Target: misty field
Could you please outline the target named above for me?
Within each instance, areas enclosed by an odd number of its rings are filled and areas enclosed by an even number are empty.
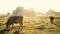
[[[34,17],[30,17],[24,16],[23,24],[23,28],[21,32],[21,34],[60,34],[60,27],[57,26],[53,24],[51,24],[49,18],[42,17],[44,18],[35,16]],[[2,31],[1,30],[4,30],[6,28],[5,24],[7,21],[8,17],[0,17],[0,33],[1,34],[4,32]],[[5,34],[10,33],[8,34],[13,34],[14,32],[18,27],[18,26],[13,27],[16,29],[12,29],[8,32]],[[55,24],[59,24],[60,23],[60,19],[55,19],[54,22]]]

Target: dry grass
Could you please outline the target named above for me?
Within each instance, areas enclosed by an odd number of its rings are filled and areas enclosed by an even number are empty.
[[[22,29],[21,34],[60,34],[60,27],[54,26],[56,25],[51,24],[49,18],[42,18],[34,17],[30,17],[24,16],[23,25],[23,31]],[[6,22],[8,18],[4,18],[3,20],[3,17],[0,21],[2,24],[4,24]],[[15,25],[15,29],[12,29],[7,33],[12,34],[13,34],[13,31],[14,33],[17,27]],[[1,25],[0,26],[0,30],[3,30],[5,27],[5,25]],[[55,18],[54,23],[58,23],[57,22],[59,23],[60,22],[57,18],[57,21]]]

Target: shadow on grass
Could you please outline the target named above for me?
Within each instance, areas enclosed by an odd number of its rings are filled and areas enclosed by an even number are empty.
[[[41,30],[42,31],[46,29],[47,28],[42,27],[38,27],[34,29]]]
[[[12,34],[25,34],[23,33],[18,32],[20,31],[16,31]]]
[[[36,29],[43,30],[47,29],[45,27],[45,25],[40,25],[42,26],[35,28]]]
[[[0,34],[6,34],[11,30],[2,29],[4,30],[0,30]]]

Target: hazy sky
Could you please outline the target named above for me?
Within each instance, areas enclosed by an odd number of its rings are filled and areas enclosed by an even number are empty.
[[[56,11],[60,11],[60,0],[0,0],[0,13],[4,13],[11,12],[17,8],[15,7],[21,6],[25,8],[26,9],[30,8],[31,7],[35,8],[36,11],[45,12],[46,12],[50,9],[52,9]]]

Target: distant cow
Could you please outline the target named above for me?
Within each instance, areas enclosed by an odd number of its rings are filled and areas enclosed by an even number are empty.
[[[23,16],[11,16],[10,18],[9,16],[7,23],[6,24],[6,28],[7,28],[11,25],[19,23],[22,28],[23,26]],[[20,27],[19,26],[19,28],[20,28]]]
[[[53,15],[52,17],[51,15],[50,18],[51,23],[53,23],[54,19]]]

